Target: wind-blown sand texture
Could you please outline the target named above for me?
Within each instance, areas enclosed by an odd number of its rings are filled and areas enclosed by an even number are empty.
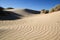
[[[12,20],[8,21],[10,20],[4,21],[0,21],[0,40],[60,40],[60,11],[56,12],[55,12],[47,14],[38,14],[36,15],[32,14],[27,16],[27,17],[23,17],[22,19],[14,20]],[[22,15],[27,15],[27,13],[25,12],[23,12]],[[14,12],[16,12],[15,9]],[[20,13],[20,12],[21,11],[17,12]],[[12,11],[13,11],[13,10],[12,9]],[[23,14],[24,13],[26,14]],[[31,15],[32,15],[32,16],[31,17]],[[28,16],[29,16],[30,17],[28,17]]]

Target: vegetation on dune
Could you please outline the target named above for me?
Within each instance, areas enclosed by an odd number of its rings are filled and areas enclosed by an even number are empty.
[[[60,11],[60,4],[58,5],[57,5],[49,10],[42,9],[41,12],[42,13],[46,14],[49,13],[57,11]]]
[[[5,9],[2,7],[0,7],[0,11],[3,11]]]
[[[9,15],[9,12],[5,11],[5,9],[6,8],[0,7],[0,18],[1,16],[5,16]],[[12,7],[8,7],[7,9],[14,9]]]
[[[60,5],[58,5],[54,8],[55,10],[56,11],[60,11]]]
[[[50,13],[55,11],[53,7],[50,11]]]
[[[38,14],[41,12],[39,11],[34,10],[30,9],[26,9],[28,8],[25,9],[23,10],[29,13]]]
[[[0,16],[5,16],[8,15],[4,12],[4,8],[2,7],[0,7]]]
[[[5,15],[3,13],[4,8],[2,7],[0,7],[0,16],[1,16]]]
[[[56,5],[55,7],[50,10],[50,12],[60,11],[60,5]]]
[[[6,9],[13,9],[15,8],[9,7]]]
[[[42,8],[41,13],[45,13],[45,9],[43,9]]]
[[[41,13],[45,13],[45,14],[49,13],[49,10],[42,9],[41,12]]]
[[[45,14],[46,12],[46,14],[49,13],[49,10],[46,10]]]

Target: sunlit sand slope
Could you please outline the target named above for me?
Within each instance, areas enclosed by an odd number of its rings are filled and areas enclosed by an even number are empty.
[[[8,21],[0,21],[0,40],[60,40],[60,11],[56,12],[48,14],[43,14],[39,15],[41,14],[37,15],[36,15],[28,17],[22,19],[16,20],[12,21],[14,20]]]

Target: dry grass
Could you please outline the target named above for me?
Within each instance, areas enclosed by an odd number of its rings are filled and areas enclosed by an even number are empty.
[[[60,11],[60,5],[56,5],[55,7],[50,10],[50,12],[53,12]]]

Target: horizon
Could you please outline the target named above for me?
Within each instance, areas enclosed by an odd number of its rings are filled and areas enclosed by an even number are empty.
[[[34,10],[39,10],[44,9],[48,10],[52,8],[58,4],[60,4],[60,0],[0,0],[0,6],[1,6],[5,8],[10,7],[15,8],[19,8],[23,9],[26,8]]]

